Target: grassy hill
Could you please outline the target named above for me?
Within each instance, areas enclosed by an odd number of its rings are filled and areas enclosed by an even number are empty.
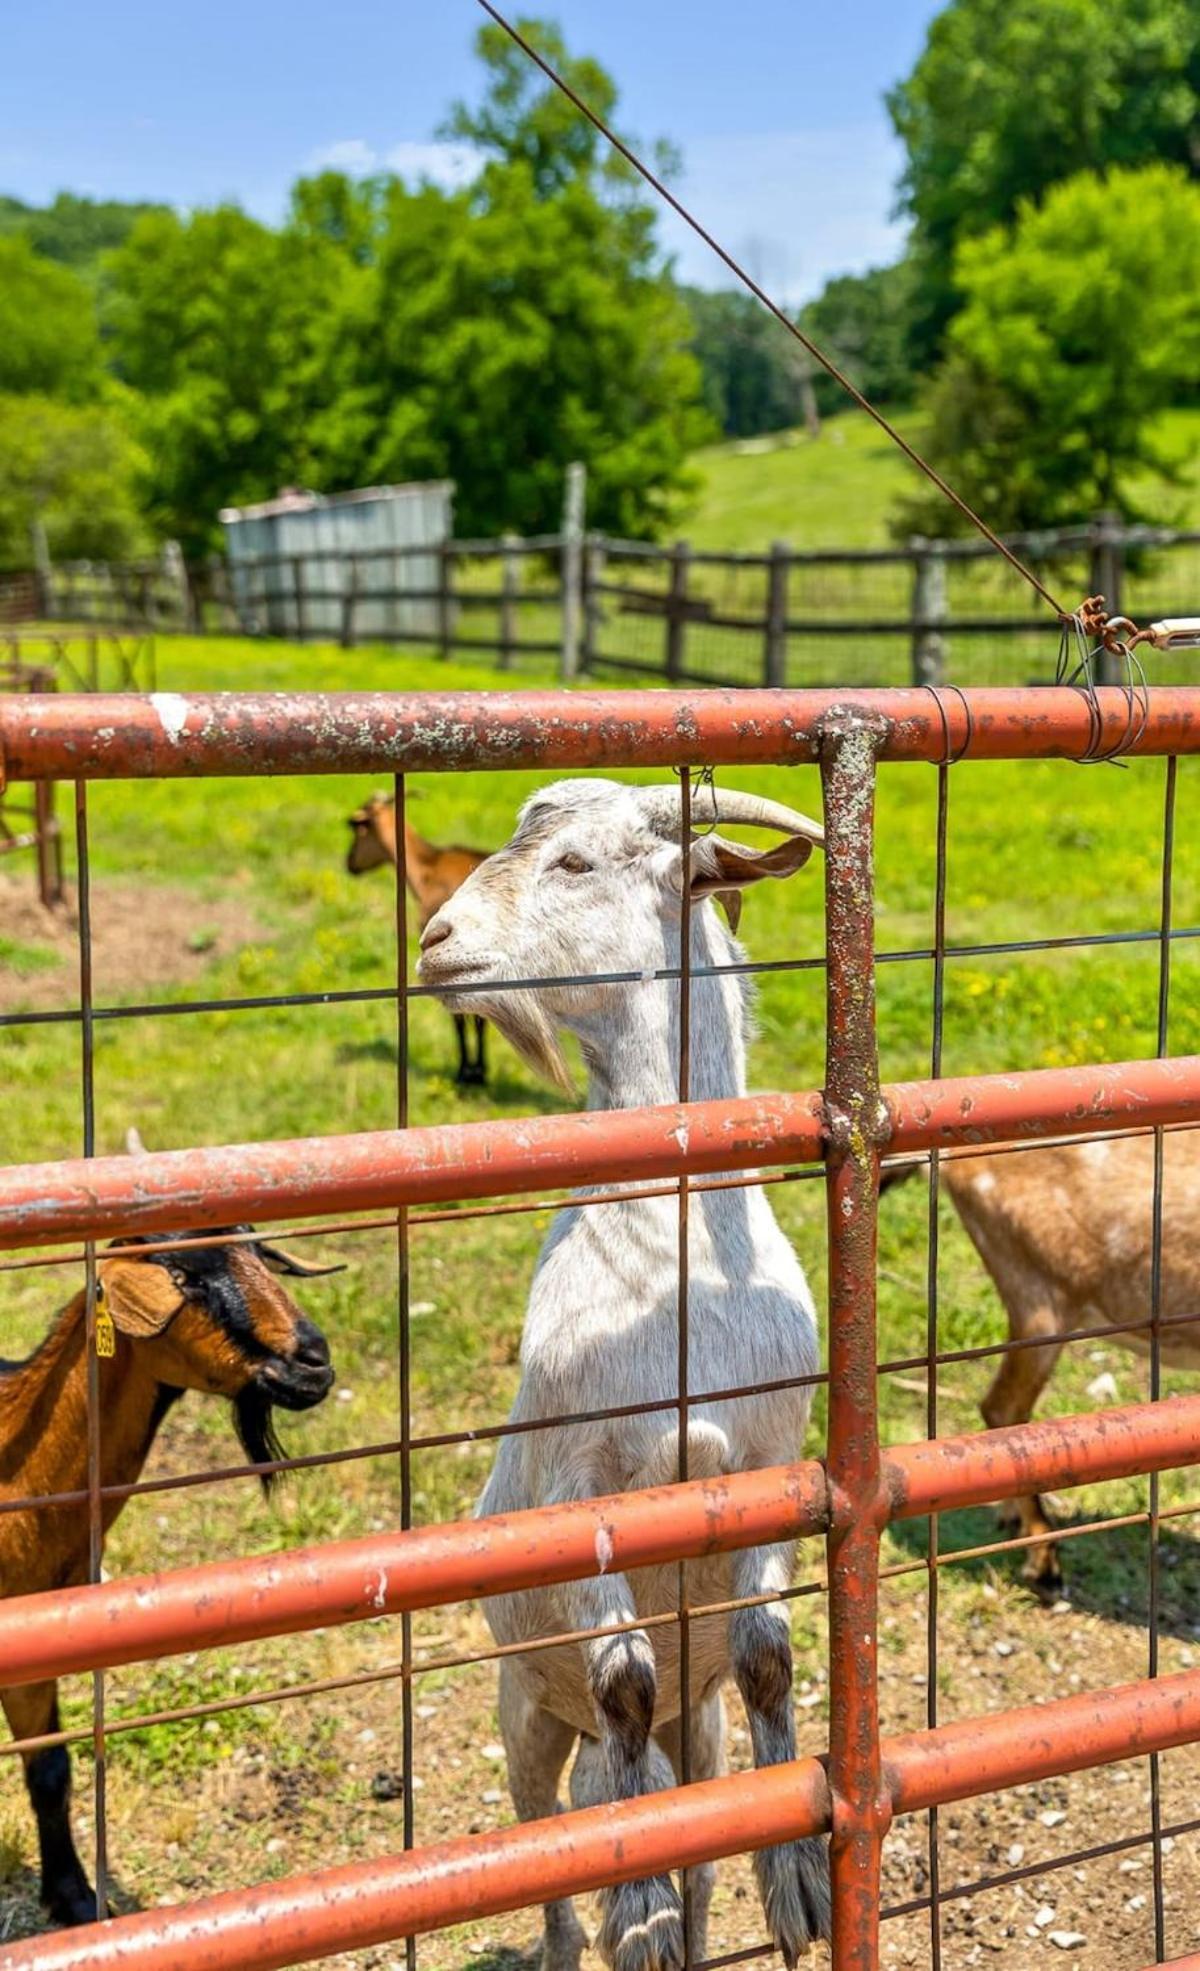
[[[697,548],[755,551],[778,538],[802,547],[883,546],[889,541],[889,520],[895,504],[908,490],[916,471],[864,414],[852,409],[826,422],[817,440],[801,429],[709,447],[695,456],[703,482],[696,507],[680,529]],[[1133,487],[1139,503],[1164,524],[1200,525],[1200,409],[1169,412],[1160,431],[1186,478],[1180,487],[1150,480]],[[922,418],[910,412],[896,414],[896,427],[919,448],[922,437]]]

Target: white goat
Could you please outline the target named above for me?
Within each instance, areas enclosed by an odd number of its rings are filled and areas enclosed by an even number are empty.
[[[464,982],[652,970],[680,965],[683,878],[678,790],[574,779],[539,792],[523,808],[513,840],[466,880],[425,929],[419,972],[452,1009],[486,1014],[543,1074],[570,1088],[555,1028],[578,1035],[589,1073],[588,1107],[598,1110],[674,1101],[678,1095],[680,986],[675,980],[455,995]],[[610,1408],[677,1395],[678,1205],[664,1196],[561,1211],[552,1224],[532,1279],[514,1421]],[[678,1627],[668,1624],[501,1660],[499,1706],[512,1798],[522,1820],[555,1813],[559,1776],[579,1739],[569,1792],[576,1807],[636,1796],[670,1785],[680,1766],[681,1716]],[[805,1276],[759,1187],[695,1193],[689,1214],[689,1389],[698,1392],[810,1375],[819,1363],[815,1310]],[[688,1702],[692,1777],[709,1778],[724,1769],[722,1681],[732,1668],[746,1707],[756,1765],[794,1757],[791,1645],[786,1605],[777,1601],[691,1622]],[[506,1437],[478,1509],[500,1513],[671,1482],[678,1476],[677,1420],[667,1411]],[[789,809],[744,793],[700,788],[693,801],[694,820],[770,827],[790,838],[764,853],[705,834],[690,846],[692,967],[727,966],[744,956],[706,898],[720,895],[735,923],[743,886],[800,869],[823,838],[820,826]],[[678,1566],[670,1565],[489,1599],[484,1612],[500,1644],[619,1624],[678,1608]],[[811,1401],[804,1386],[703,1405],[687,1426],[690,1477],[765,1467],[799,1455]],[[669,1971],[683,1962],[683,1913],[672,1881],[662,1876],[603,1891],[600,1950],[616,1971]],[[693,980],[689,1094],[695,1101],[744,1095],[749,989],[742,975]],[[807,1839],[757,1854],[759,1888],[771,1933],[788,1964],[830,1923],[825,1844]],[[689,1606],[780,1592],[793,1576],[791,1543],[688,1563],[686,1589]],[[546,1906],[543,1971],[574,1971],[587,1938],[568,1900]],[[712,1866],[692,1872],[692,1953],[703,1957]]]

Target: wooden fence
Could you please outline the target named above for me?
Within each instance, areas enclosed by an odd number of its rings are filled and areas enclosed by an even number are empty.
[[[81,622],[112,621],[338,641],[348,650],[367,640],[496,657],[504,668],[557,655],[562,675],[635,676],[709,685],[1025,684],[1045,681],[1053,672],[1057,643],[1055,620],[985,542],[916,539],[887,549],[797,550],[781,542],[760,553],[732,553],[570,534],[446,541],[436,548],[390,548],[332,556],[269,555],[230,564],[218,556],[174,582],[155,564],[123,569],[88,564],[54,571],[53,612]],[[1089,593],[1105,593],[1111,609],[1143,618],[1200,612],[1200,533],[1129,526],[1103,516],[1089,525],[1016,537],[1013,543],[1069,608]],[[1191,675],[1186,655],[1154,660],[1155,679],[1184,681]],[[424,563],[423,586],[409,586],[404,564],[415,555]]]

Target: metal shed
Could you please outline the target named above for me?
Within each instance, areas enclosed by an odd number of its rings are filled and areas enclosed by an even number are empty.
[[[454,482],[443,481],[367,488],[331,496],[289,488],[273,500],[249,506],[224,508],[219,515],[226,537],[232,594],[245,629],[292,636],[337,636],[342,622],[343,600],[352,584],[356,595],[355,620],[360,635],[383,637],[404,632],[433,636],[437,630],[438,549],[452,537]]]

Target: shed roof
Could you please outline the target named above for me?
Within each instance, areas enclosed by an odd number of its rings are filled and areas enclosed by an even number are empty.
[[[240,507],[227,507],[220,510],[218,518],[223,523],[266,518],[373,502],[380,502],[432,493],[450,495],[454,490],[454,482],[447,480],[434,482],[426,481],[371,487],[330,495],[293,487],[284,489],[272,500]]]

